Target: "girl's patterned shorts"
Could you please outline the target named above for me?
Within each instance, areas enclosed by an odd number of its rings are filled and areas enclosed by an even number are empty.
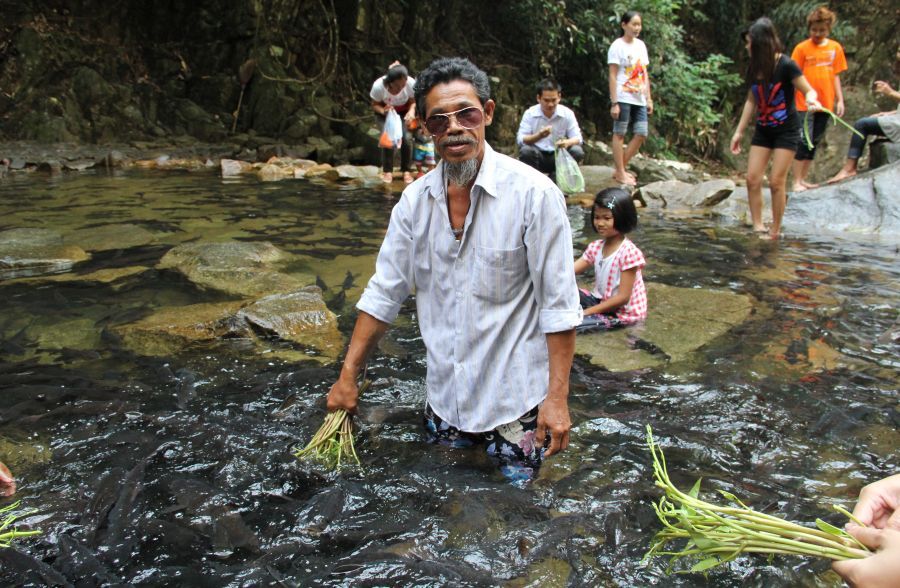
[[[600,330],[610,330],[625,326],[614,314],[594,314],[585,316],[581,325],[576,327],[576,332],[584,332]],[[587,289],[579,288],[580,305],[582,309],[591,307],[601,303],[602,300],[594,296]]]
[[[550,445],[548,434],[542,447],[535,444],[535,433],[537,426],[538,405],[518,419],[498,427],[491,431],[480,433],[469,433],[461,431],[443,421],[427,403],[423,419],[427,442],[459,448],[471,447],[475,445],[485,445],[486,453],[497,462],[503,474],[513,483],[524,484],[533,478],[540,466],[542,459],[543,449]]]

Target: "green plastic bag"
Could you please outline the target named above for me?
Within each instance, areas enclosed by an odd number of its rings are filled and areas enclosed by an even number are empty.
[[[585,186],[584,179],[577,162],[565,148],[556,148],[555,158],[556,166],[556,183],[564,194],[575,194],[584,192]]]

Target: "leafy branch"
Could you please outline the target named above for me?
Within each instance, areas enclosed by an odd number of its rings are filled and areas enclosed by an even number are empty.
[[[37,535],[41,533],[39,530],[25,531],[20,531],[16,528],[6,530],[23,514],[12,514],[12,511],[16,509],[21,504],[18,501],[0,509],[0,514],[3,518],[0,522],[0,548],[10,547],[13,541],[19,538]]]
[[[683,559],[694,564],[688,569],[679,572],[702,572],[732,560],[744,553],[765,554],[771,556],[778,554],[821,557],[836,560],[863,558],[871,554],[866,547],[846,532],[820,519],[816,519],[816,528],[812,528],[756,511],[748,507],[731,493],[719,489],[721,495],[736,506],[722,506],[699,499],[700,483],[699,479],[688,493],[681,492],[670,480],[661,446],[653,440],[651,427],[647,425],[647,443],[653,459],[655,485],[663,489],[665,493],[653,507],[663,527],[654,538],[644,560],[657,556],[670,556],[669,572],[677,561]],[[685,540],[681,548],[666,548],[669,543]],[[851,518],[850,513],[838,506],[834,506],[835,510]]]

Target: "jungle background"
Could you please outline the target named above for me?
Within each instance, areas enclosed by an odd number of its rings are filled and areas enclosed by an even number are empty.
[[[122,142],[222,143],[253,148],[265,142],[288,145],[289,154],[334,163],[366,163],[375,158],[369,92],[372,82],[396,59],[408,66],[413,76],[437,56],[468,56],[491,76],[498,112],[487,137],[501,150],[512,152],[519,116],[534,100],[534,82],[548,75],[562,82],[564,102],[576,109],[586,137],[607,140],[610,129],[606,53],[610,43],[621,33],[617,17],[630,8],[642,12],[656,109],[647,153],[696,161],[727,160],[726,145],[745,91],[740,74],[747,60],[739,33],[754,19],[765,14],[774,20],[788,51],[806,36],[805,14],[822,2],[769,0],[636,0],[632,2],[576,0],[532,0],[483,2],[468,0],[218,0],[137,2],[0,0],[0,141],[69,142],[99,144]],[[843,77],[845,86],[861,88],[868,102],[867,90],[873,79],[890,79],[900,10],[897,0],[830,3],[841,19],[831,36],[844,44],[851,67]]]

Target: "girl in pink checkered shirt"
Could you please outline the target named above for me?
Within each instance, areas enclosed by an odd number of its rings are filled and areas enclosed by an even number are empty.
[[[575,274],[581,274],[593,266],[595,277],[594,290],[580,289],[580,299],[584,314],[584,321],[578,330],[610,329],[636,323],[645,319],[647,314],[647,298],[641,270],[645,263],[643,254],[625,234],[636,228],[637,214],[632,198],[625,190],[618,188],[609,188],[597,193],[592,209],[592,225],[602,238],[591,243],[580,258],[575,263]]]

